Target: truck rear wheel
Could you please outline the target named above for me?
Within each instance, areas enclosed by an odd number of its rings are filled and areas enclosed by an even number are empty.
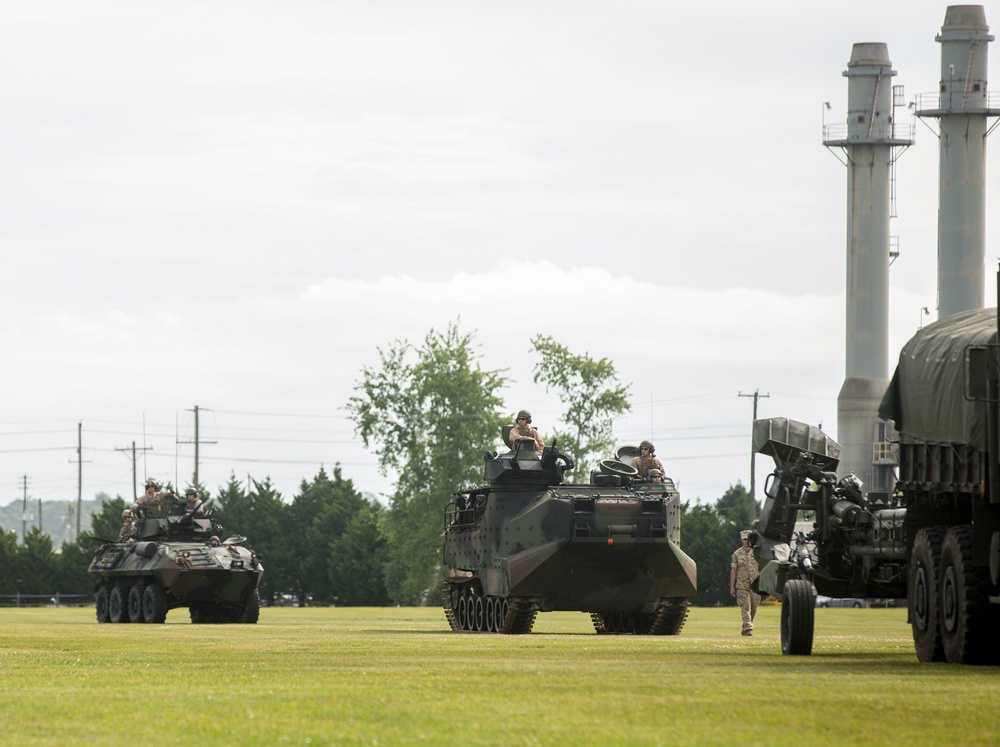
[[[948,529],[942,545],[940,568],[940,601],[941,641],[945,659],[951,663],[982,664],[992,662],[992,643],[987,636],[991,612],[986,592],[988,585],[986,572],[973,564],[973,549],[972,528],[968,526],[956,526]]]
[[[813,643],[814,627],[814,600],[811,585],[806,580],[795,579],[787,582],[784,587],[781,614],[781,634],[782,652],[786,655],[810,655]]]
[[[914,540],[909,567],[908,588],[909,617],[918,661],[929,662],[944,661],[944,653],[942,645],[939,606],[939,589],[941,548],[945,531],[944,527],[926,527],[918,531]]]

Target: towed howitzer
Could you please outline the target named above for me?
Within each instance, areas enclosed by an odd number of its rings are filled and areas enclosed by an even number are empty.
[[[809,655],[813,641],[815,592],[830,597],[905,597],[907,549],[904,530],[906,511],[897,495],[874,499],[863,494],[861,482],[853,473],[838,480],[836,471],[839,461],[840,445],[816,427],[781,417],[754,421],[753,452],[773,457],[775,468],[766,481],[764,503],[750,540],[761,570],[757,591],[782,600],[781,636],[783,653],[791,655]],[[800,530],[799,512],[809,512],[814,518],[811,531]]]

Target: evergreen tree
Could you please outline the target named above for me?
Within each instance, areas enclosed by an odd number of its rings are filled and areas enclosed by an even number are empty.
[[[383,511],[377,503],[365,501],[338,538],[330,543],[330,582],[336,602],[339,606],[384,606],[391,602],[385,586],[384,566],[386,561],[386,543],[379,530],[378,523]]]
[[[33,526],[25,536],[24,545],[18,549],[19,592],[23,594],[47,594],[57,590],[53,588],[57,575],[56,564],[51,537],[37,526]]]
[[[17,533],[13,531],[0,531],[0,580],[0,594],[5,595],[17,593],[17,580],[19,576],[18,561],[18,540]]]

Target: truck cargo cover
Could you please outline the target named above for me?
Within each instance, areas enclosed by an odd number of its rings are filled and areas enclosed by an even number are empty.
[[[918,331],[902,348],[896,370],[877,412],[881,418],[894,420],[896,429],[902,434],[926,442],[971,444],[983,451],[987,445],[986,409],[981,405],[966,399],[966,350],[971,346],[981,346],[997,342],[997,308],[987,308],[962,312],[931,324]]]

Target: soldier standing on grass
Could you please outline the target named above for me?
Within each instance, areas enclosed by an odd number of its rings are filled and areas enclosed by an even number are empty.
[[[759,567],[750,544],[750,534],[749,530],[740,531],[741,547],[734,551],[732,558],[730,576],[730,595],[735,597],[741,610],[742,620],[742,636],[752,636],[754,627],[753,622],[761,597],[752,591],[751,585],[759,575]]]

